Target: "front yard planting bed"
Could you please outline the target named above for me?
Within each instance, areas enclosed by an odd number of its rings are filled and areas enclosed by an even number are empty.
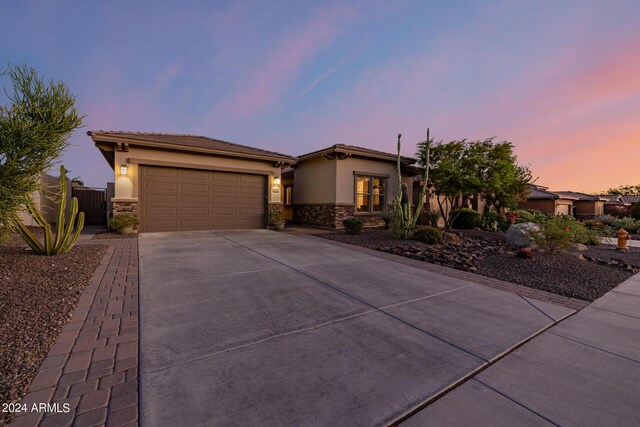
[[[88,245],[76,246],[68,253],[51,257],[36,255],[32,253],[17,235],[13,235],[8,242],[0,244],[0,403],[17,402],[24,396],[42,361],[69,319],[82,293],[106,252],[108,246],[100,245]],[[0,412],[0,425],[7,423],[11,414]]]
[[[568,297],[589,301],[593,301],[636,273],[640,272],[640,248],[631,248],[629,253],[616,251],[612,245],[588,246],[586,251],[572,251],[554,254],[537,249],[533,250],[534,259],[523,259],[516,257],[517,248],[507,245],[504,233],[475,230],[452,230],[460,239],[460,243],[428,244],[412,240],[396,240],[389,230],[366,230],[358,235],[348,235],[339,231],[317,235],[324,238],[365,247],[482,275]]]

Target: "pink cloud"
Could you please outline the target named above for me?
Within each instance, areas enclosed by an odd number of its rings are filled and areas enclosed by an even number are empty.
[[[354,12],[350,9],[340,8],[320,11],[301,29],[288,33],[280,43],[268,56],[264,62],[255,64],[242,80],[242,86],[232,94],[227,101],[223,103],[225,109],[241,116],[247,116],[265,109],[279,98],[286,90],[294,79],[299,75],[301,68],[308,64],[316,55],[330,44],[341,32],[341,23],[354,17]]]

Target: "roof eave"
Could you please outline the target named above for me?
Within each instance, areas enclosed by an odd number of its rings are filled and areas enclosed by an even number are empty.
[[[189,152],[204,153],[236,158],[243,158],[276,162],[281,162],[287,164],[292,165],[297,163],[297,159],[289,156],[262,155],[221,150],[210,149],[202,147],[192,147],[184,145],[178,145],[174,144],[142,140],[132,138],[111,136],[102,134],[88,133],[97,147],[100,142],[107,142],[112,143],[125,142],[129,144],[144,147],[161,148],[170,151],[176,151]]]

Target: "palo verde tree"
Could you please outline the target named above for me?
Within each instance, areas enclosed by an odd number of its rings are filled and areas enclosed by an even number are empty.
[[[47,81],[32,68],[25,66],[9,66],[0,73],[0,77],[8,77],[12,85],[12,89],[4,88],[5,95],[8,101],[7,105],[0,105],[0,238],[15,226],[19,210],[26,205],[31,193],[39,189],[39,175],[49,169],[65,147],[72,131],[81,126],[84,117],[77,112],[75,106],[75,98],[63,82]]]
[[[516,157],[513,153],[513,145],[509,142],[494,143],[492,137],[481,141],[469,142],[465,140],[457,140],[446,143],[440,142],[433,145],[429,162],[430,174],[430,186],[437,196],[437,200],[445,225],[445,229],[449,229],[470,198],[480,196],[498,212],[507,207],[514,208],[526,193],[528,184],[531,180],[531,173],[527,167],[518,165]],[[424,167],[427,163],[420,150],[417,154],[419,166]],[[420,149],[425,145],[424,141],[418,144]]]
[[[436,200],[442,214],[446,229],[449,229],[471,195],[475,194],[479,185],[474,163],[470,157],[466,141],[462,140],[445,143],[441,142],[433,144],[430,154],[430,159],[426,159],[422,154],[428,141],[423,141],[418,144],[418,165],[430,169],[428,184],[437,196]]]
[[[471,142],[468,147],[470,157],[475,164],[474,171],[476,178],[478,195],[484,198],[488,206],[492,206],[496,212],[501,212],[505,208],[516,208],[518,203],[526,197],[529,185],[532,180],[532,175],[528,167],[519,165],[513,150],[513,144],[507,141],[495,143],[492,137],[483,141]]]

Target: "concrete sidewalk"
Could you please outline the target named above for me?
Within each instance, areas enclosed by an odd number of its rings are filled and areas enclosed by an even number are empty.
[[[475,425],[510,426],[515,425],[612,426],[639,426],[640,420],[640,274],[634,276],[572,317],[554,326],[408,419],[402,425],[412,426]]]
[[[602,239],[603,244],[613,245],[617,245],[617,238],[612,238],[606,237]],[[627,242],[627,246],[640,248],[640,241],[638,240],[628,240]]]
[[[518,345],[575,311],[567,308],[447,276],[322,241],[263,230],[211,232],[145,233],[139,237],[140,252],[141,368],[141,404],[143,425],[382,425],[391,423],[489,364]]]

